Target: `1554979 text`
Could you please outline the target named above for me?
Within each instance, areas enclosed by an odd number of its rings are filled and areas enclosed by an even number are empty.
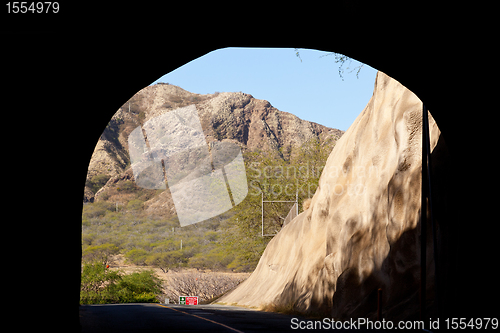
[[[59,12],[60,8],[58,2],[6,2],[7,9],[7,13],[11,14],[18,14],[35,13],[40,14],[45,13],[43,14],[53,13],[55,14]]]

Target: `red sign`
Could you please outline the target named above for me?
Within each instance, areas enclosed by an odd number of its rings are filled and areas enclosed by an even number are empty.
[[[190,305],[198,305],[198,296],[179,296],[179,304]]]

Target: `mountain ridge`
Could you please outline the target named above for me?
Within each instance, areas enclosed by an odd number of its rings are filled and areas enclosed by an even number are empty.
[[[225,92],[210,94],[195,94],[171,84],[159,83],[142,89],[133,96],[120,107],[110,120],[99,139],[89,164],[84,194],[84,202],[110,201],[119,202],[124,205],[129,204],[133,197],[137,197],[137,189],[133,184],[133,175],[130,165],[130,158],[128,154],[128,136],[136,128],[149,120],[162,114],[183,107],[195,104],[207,144],[216,141],[228,141],[238,144],[244,153],[248,151],[268,153],[279,159],[289,159],[295,148],[300,146],[309,140],[316,139],[323,142],[339,139],[345,132],[301,119],[290,113],[278,110],[265,100],[255,99],[252,95],[240,92]],[[168,208],[167,216],[173,214],[173,205],[168,198],[168,193],[158,193],[153,190],[142,190],[146,208],[153,209]]]

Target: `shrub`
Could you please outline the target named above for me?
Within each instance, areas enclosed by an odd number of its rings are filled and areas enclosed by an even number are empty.
[[[177,267],[182,261],[182,253],[179,251],[170,251],[168,252],[164,252],[151,254],[146,260],[146,264],[156,267],[160,268],[164,273],[167,273],[169,269]]]
[[[119,272],[115,271],[111,271],[100,261],[97,260],[83,264],[81,279],[80,304],[97,304],[114,303],[118,302],[118,296],[113,293],[112,289],[115,283],[120,277]]]
[[[218,233],[214,231],[209,231],[205,233],[204,238],[209,241],[212,242],[218,241],[217,240],[219,236],[219,233]]]
[[[87,184],[89,186],[93,193],[95,193],[101,188],[105,185],[110,178],[110,176],[106,174],[99,174],[94,176],[93,176]]]
[[[99,217],[104,216],[108,211],[112,211],[115,210],[115,205],[116,204],[103,201],[98,201],[100,202],[91,203],[84,205],[83,209],[82,216],[83,219],[87,219]]]
[[[248,261],[244,259],[240,256],[237,256],[231,263],[227,265],[227,268],[232,270],[235,272],[250,272],[254,270],[256,265],[255,263],[248,262]]]
[[[209,269],[215,271],[223,271],[227,270],[227,266],[235,259],[233,255],[224,253],[221,248],[216,248],[211,250],[207,253],[199,253],[189,259],[189,267],[201,269]]]
[[[144,271],[133,273],[128,275],[124,275],[118,283],[118,287],[122,289],[126,289],[130,291],[135,294],[154,293],[161,293],[161,282],[152,270],[142,270]]]
[[[161,293],[161,282],[160,280],[153,271],[148,270],[146,271],[138,272],[121,276],[121,278],[116,285],[116,293],[119,297],[119,303],[131,303],[133,302],[158,303],[156,296]]]
[[[94,246],[89,246],[85,248],[82,254],[83,261],[98,261],[103,263],[107,263],[109,256],[117,254],[119,249],[113,244],[108,243]]]
[[[135,192],[137,188],[136,187],[134,182],[132,181],[126,180],[121,183],[117,189],[117,190],[121,192],[130,193]]]
[[[142,123],[144,122],[146,115],[144,111],[140,111],[138,115],[138,120]]]
[[[144,271],[127,275],[122,275],[122,272],[110,270],[100,261],[93,261],[85,263],[82,269],[80,299],[81,304],[131,303],[132,302],[143,302],[154,303],[158,302],[157,297],[161,292],[161,281],[153,271]]]
[[[145,265],[145,262],[149,254],[149,252],[145,251],[147,250],[134,248],[126,253],[125,256],[129,261],[137,265],[141,266]]]
[[[142,210],[144,202],[145,201],[143,201],[139,199],[134,199],[130,201],[129,201],[127,205],[127,209],[130,210],[136,210],[134,211]]]

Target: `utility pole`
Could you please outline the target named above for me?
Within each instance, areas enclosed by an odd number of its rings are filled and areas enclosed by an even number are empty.
[[[182,251],[182,240],[181,238],[180,248]]]
[[[260,193],[262,194],[261,199],[261,217],[262,233],[262,237],[264,237],[264,205],[263,207],[264,203],[263,196],[263,191]]]
[[[296,193],[296,197],[295,201],[287,200],[264,200],[263,190],[261,193],[262,194],[261,199],[261,226],[262,234],[261,232],[262,237],[267,236],[274,236],[274,234],[264,234],[264,203],[294,203],[295,207],[296,217],[298,214],[298,190]],[[293,205],[290,209],[289,213],[293,210],[294,206]]]
[[[296,192],[296,214],[298,217],[299,212],[298,203],[298,189]]]

